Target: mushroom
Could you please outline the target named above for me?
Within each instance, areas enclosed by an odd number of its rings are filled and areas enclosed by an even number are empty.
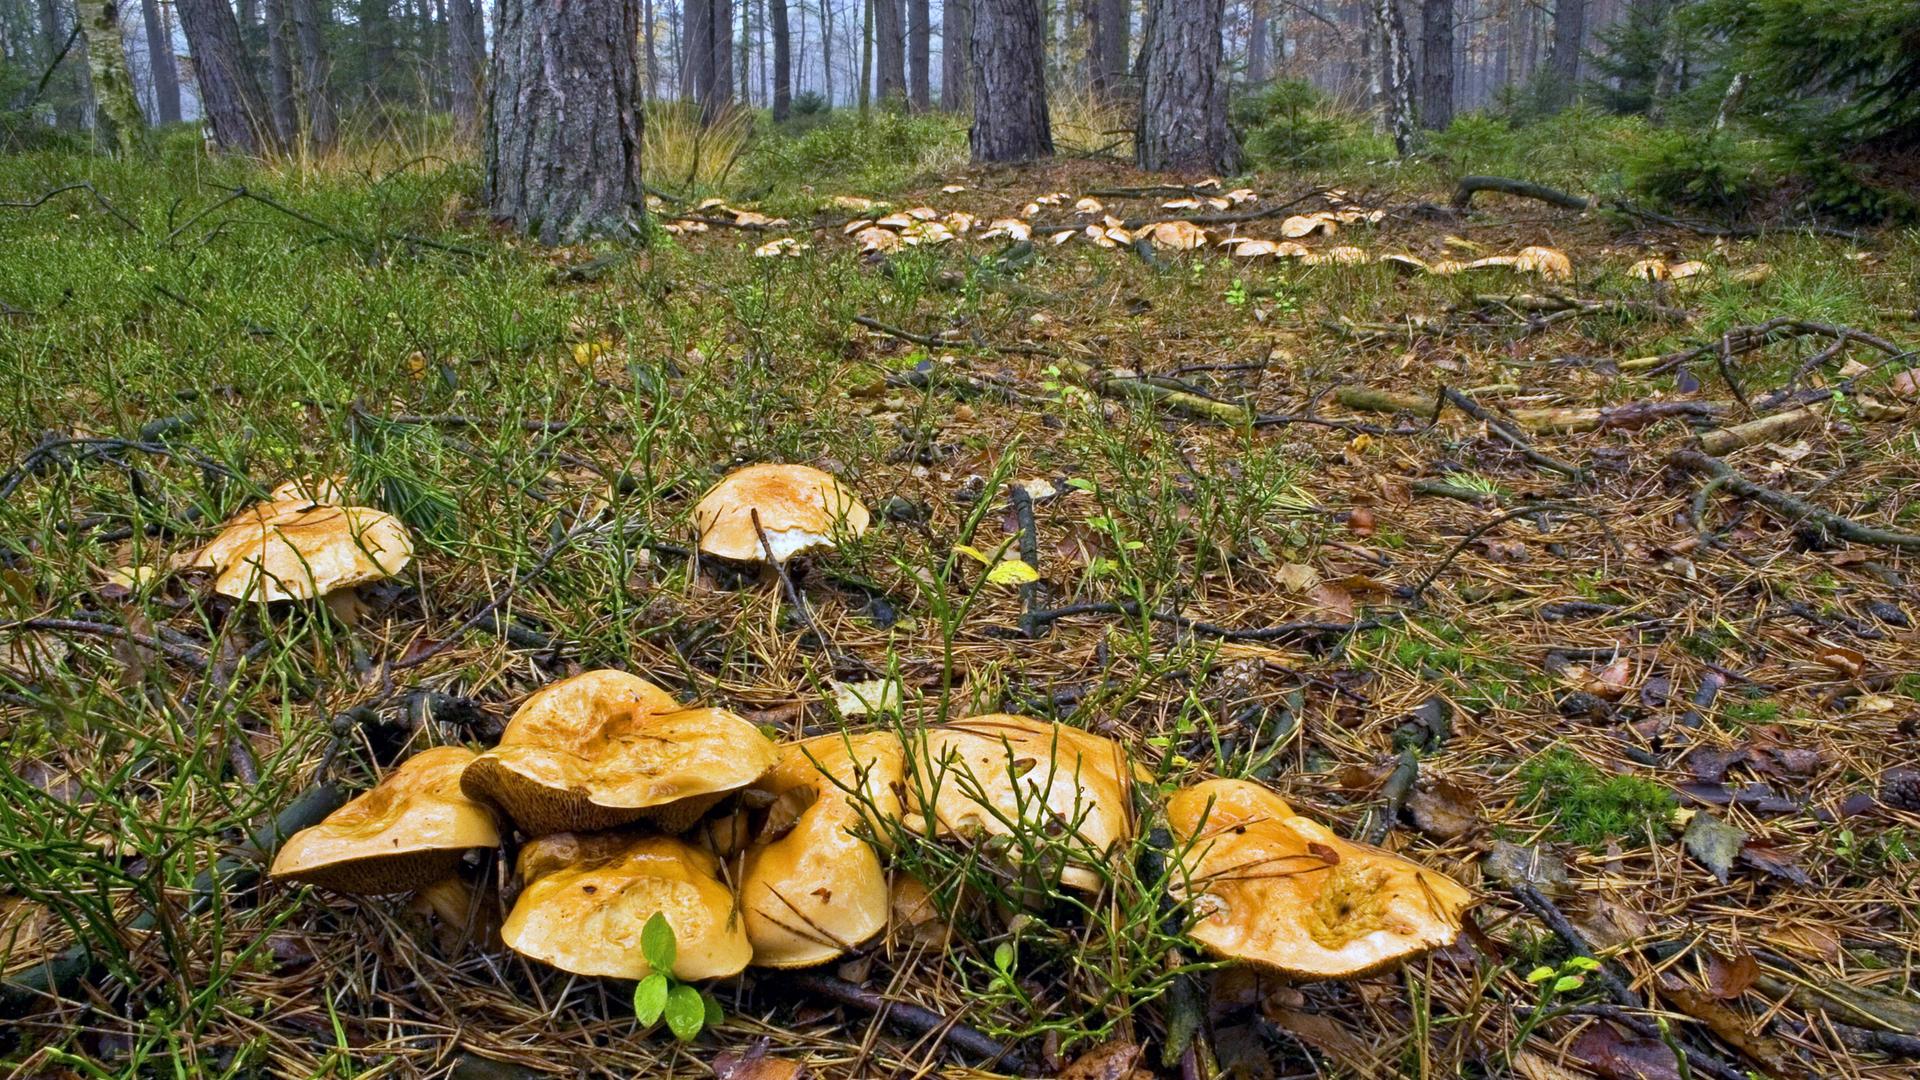
[[[753,783],[775,763],[778,749],[749,722],[725,710],[683,707],[664,690],[625,672],[606,670],[585,673],[549,686],[530,696],[511,717],[497,746],[474,759],[461,781],[467,795],[496,804],[528,835],[605,829],[649,818],[665,831],[677,832],[690,825],[729,792]]]
[[[767,464],[746,467],[732,472],[703,496],[694,509],[695,523],[700,532],[699,549],[704,554],[740,562],[767,562],[782,564],[794,556],[813,549],[834,547],[838,538],[864,534],[871,520],[867,508],[831,475],[808,466]]]
[[[424,887],[451,874],[467,850],[496,846],[501,839],[491,809],[468,798],[461,790],[461,775],[476,755],[463,747],[446,746],[416,753],[370,790],[354,798],[316,825],[293,834],[278,851],[269,872],[272,877],[321,886],[338,892],[370,895],[402,892]]]
[[[717,877],[719,862],[714,856],[673,838],[612,833],[591,836],[563,833],[539,838],[523,848],[518,864],[524,886],[502,928],[503,943],[519,953],[574,974],[639,980],[652,973],[642,946],[642,930],[653,914],[661,914],[674,932],[676,956],[671,975],[686,980],[731,976],[745,969],[752,952],[728,888]]]
[[[304,502],[309,504],[340,505],[346,503],[345,478],[338,476],[325,476],[289,479],[276,487],[269,493],[269,502]]]
[[[1142,776],[1116,742],[1075,728],[1008,714],[986,714],[929,729],[914,757],[915,780],[908,793],[915,805],[905,823],[923,832],[930,816],[936,836],[979,834],[1007,837],[1021,831],[1036,837],[1055,837],[1063,827],[1072,827],[1074,844],[1060,877],[1065,885],[1091,891],[1101,888],[1102,876],[1093,868],[1112,848],[1132,837],[1131,784]]]
[[[1175,897],[1190,896],[1196,919],[1188,933],[1218,956],[1249,961],[1298,979],[1351,978],[1372,973],[1454,941],[1473,895],[1446,876],[1377,847],[1348,841],[1298,814],[1280,796],[1244,780],[1210,780],[1175,793],[1166,805],[1167,820],[1186,880],[1172,888]]]
[[[880,834],[880,821],[898,819],[905,755],[901,740],[889,731],[858,735],[827,735],[786,746],[777,765],[754,786],[774,799],[766,828],[744,857],[741,878],[741,905],[755,965],[782,968],[802,967],[827,962],[884,930],[890,909],[887,873],[868,838]]]
[[[373,508],[324,505],[303,498],[258,503],[225,522],[219,534],[196,554],[191,565],[214,571],[216,592],[237,599],[262,602],[323,597],[398,574],[412,560],[413,544],[407,529],[398,519]]]

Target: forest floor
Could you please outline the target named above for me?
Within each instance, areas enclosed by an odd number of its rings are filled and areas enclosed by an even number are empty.
[[[1294,987],[1236,970],[1169,966],[1178,933],[1133,867],[1111,866],[1106,902],[1076,910],[971,894],[937,926],[903,924],[831,973],[1014,1047],[1030,1073],[1053,1075],[1093,1047],[1141,1045],[1159,1075],[1193,1075],[1209,1055],[1225,1076],[1911,1076],[1920,1055],[1920,238],[1725,237],[1483,194],[1469,214],[1443,210],[1449,194],[1367,187],[1337,196],[1283,175],[1241,181],[1259,196],[1230,210],[1160,208],[1216,191],[1123,191],[1165,180],[1092,164],[960,172],[900,193],[818,189],[819,205],[792,227],[709,227],[628,252],[606,246],[544,251],[491,232],[474,207],[472,169],[425,162],[368,177],[305,180],[207,164],[144,171],[89,159],[0,159],[0,961],[12,976],[80,943],[92,951],[56,996],[6,986],[0,1056],[28,1076],[707,1076],[717,1054],[768,1041],[821,1076],[960,1075],[989,1063],[773,971],[715,987],[727,1020],[689,1045],[636,1027],[628,987],[569,977],[475,943],[402,899],[349,899],[242,876],[210,891],[197,878],[317,780],[362,787],[413,748],[488,741],[529,690],[596,666],[628,666],[674,691],[795,735],[893,722],[836,700],[833,683],[894,679],[910,724],[984,711],[1019,712],[1083,726],[1123,741],[1166,789],[1207,773],[1258,778],[1342,834],[1369,836],[1471,886],[1477,930],[1405,970]],[[352,618],[223,601],[177,565],[236,509],[287,478],[331,475],[415,528],[420,558]],[[817,464],[872,507],[876,528],[810,565],[801,580],[815,632],[770,584],[687,561],[691,504],[724,471],[750,460]],[[978,239],[1033,198],[1065,191],[1032,217],[1078,229],[1083,196],[1124,222],[1289,209],[1211,228],[1275,240],[1287,214],[1359,210],[1336,234],[1299,241],[1438,262],[1550,247],[1566,254],[1572,276]],[[862,257],[829,197],[880,196],[981,223],[956,241]],[[1025,590],[990,583],[959,547],[1026,552],[1041,581]],[[1173,1001],[1198,989],[1196,1048],[1163,1067]],[[1553,996],[1531,973],[1591,949],[1603,969]],[[1644,258],[1699,262],[1699,273],[1650,283],[1629,272]],[[791,256],[753,250],[786,235],[803,242]]]

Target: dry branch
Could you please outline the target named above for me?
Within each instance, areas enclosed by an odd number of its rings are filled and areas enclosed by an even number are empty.
[[[1920,552],[1920,536],[1865,525],[1807,502],[1797,497],[1751,481],[1720,459],[1694,450],[1675,450],[1667,459],[1671,465],[1710,477],[1731,493],[1761,504],[1789,521],[1810,523],[1828,536],[1868,545]]]
[[[1815,429],[1824,422],[1824,413],[1809,406],[1774,414],[1701,434],[1697,441],[1700,450],[1709,455],[1720,456],[1737,449]]]

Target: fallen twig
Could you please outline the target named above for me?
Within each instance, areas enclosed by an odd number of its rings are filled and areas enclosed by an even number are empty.
[[[1682,449],[1670,453],[1666,461],[1671,465],[1719,480],[1725,490],[1760,504],[1793,522],[1805,522],[1816,527],[1826,536],[1874,546],[1920,551],[1920,536],[1866,525],[1822,508],[1790,494],[1759,484],[1747,478],[1720,459],[1696,450]]]
[[[993,1064],[1008,1071],[1018,1072],[1026,1066],[1019,1052],[950,1017],[944,1016],[919,1006],[892,1000],[881,994],[831,976],[806,972],[794,972],[781,975],[781,981],[801,992],[873,1014],[884,1023],[919,1034],[926,1034],[986,1064]]]
[[[1442,385],[1439,392],[1445,399],[1485,424],[1489,430],[1520,452],[1527,461],[1537,466],[1562,475],[1576,482],[1584,482],[1591,477],[1586,469],[1567,463],[1537,450],[1523,437],[1470,398],[1456,389]]]

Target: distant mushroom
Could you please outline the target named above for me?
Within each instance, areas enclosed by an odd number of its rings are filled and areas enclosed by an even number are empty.
[[[907,826],[924,832],[930,817],[935,835],[1009,836],[1019,831],[1036,837],[1055,836],[1064,825],[1073,827],[1073,843],[1060,877],[1063,884],[1087,891],[1100,889],[1103,877],[1091,866],[1133,835],[1131,788],[1140,775],[1117,742],[1082,730],[1014,715],[988,713],[930,729],[913,753]]]
[[[1166,806],[1168,825],[1186,876],[1173,893],[1191,898],[1195,921],[1188,933],[1210,951],[1222,957],[1247,961],[1301,979],[1360,977],[1454,941],[1473,895],[1450,878],[1382,849],[1346,840],[1295,812],[1281,797],[1245,780],[1210,780],[1175,793]]]
[[[719,879],[716,857],[671,837],[611,833],[588,837],[564,832],[537,839],[522,849],[518,864],[524,885],[501,929],[505,945],[524,955],[573,974],[638,980],[652,973],[642,946],[642,930],[653,914],[661,914],[673,930],[676,947],[672,975],[684,980],[726,977],[743,971],[752,953],[730,890]]]
[[[785,747],[779,762],[754,788],[774,798],[767,828],[744,855],[741,878],[741,906],[755,965],[782,968],[810,966],[831,960],[881,932],[888,922],[889,892],[886,870],[867,838],[886,835],[878,830],[882,819],[898,819],[904,770],[904,750],[900,739],[889,731],[863,734],[822,736]]]
[[[778,750],[753,724],[725,710],[684,707],[655,685],[622,671],[591,671],[543,688],[528,698],[510,719],[497,746],[476,757],[461,782],[469,796],[496,804],[529,836],[610,828],[647,818],[669,833],[684,830],[724,796],[755,781],[775,763]]]
[[[501,838],[491,809],[463,795],[460,777],[475,755],[465,748],[448,746],[425,750],[410,757],[372,789],[347,802],[318,825],[294,833],[279,850],[270,868],[271,877],[320,886],[339,892],[370,895],[402,892],[424,887],[449,876],[468,850],[497,846]]]
[[[372,508],[335,506],[299,499],[258,503],[227,521],[217,536],[197,553],[190,565],[215,572],[214,590],[225,596],[262,603],[321,598],[398,574],[412,561],[414,544],[404,524],[390,515]]]

